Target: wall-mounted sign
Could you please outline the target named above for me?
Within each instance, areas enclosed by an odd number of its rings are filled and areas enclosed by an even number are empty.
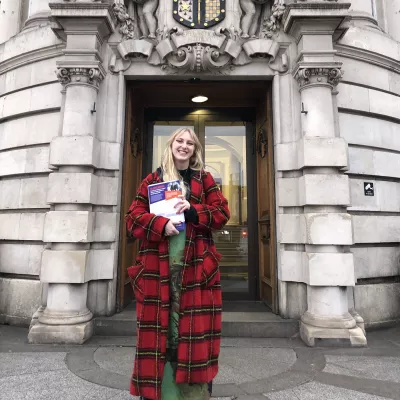
[[[372,182],[364,182],[364,192],[365,196],[374,196],[374,183]]]

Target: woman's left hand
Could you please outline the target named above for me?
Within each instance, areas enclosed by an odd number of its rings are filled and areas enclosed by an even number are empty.
[[[183,195],[179,195],[181,196],[178,196],[180,200],[176,203],[175,207],[177,214],[180,214],[186,210],[190,209],[190,203],[185,199]]]

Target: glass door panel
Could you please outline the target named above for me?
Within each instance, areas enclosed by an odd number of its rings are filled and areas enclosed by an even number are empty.
[[[181,127],[190,127],[194,130],[203,146],[205,167],[213,176],[228,201],[231,214],[231,219],[222,231],[215,231],[213,235],[217,249],[223,256],[220,265],[223,294],[225,299],[257,299],[258,263],[258,250],[256,246],[256,232],[257,228],[253,222],[257,220],[255,198],[255,171],[253,114],[249,111],[229,110],[208,110],[204,109],[192,110],[174,108],[150,109],[146,117],[148,130],[144,163],[145,175],[159,167],[166,144],[168,138],[172,132]]]
[[[213,176],[224,195],[228,200],[231,216],[230,220],[223,230],[214,232],[214,237],[218,251],[223,255],[220,266],[222,287],[224,292],[247,293],[249,289],[248,284],[248,235],[247,198],[248,194],[247,175],[246,132],[246,125],[242,122],[231,122],[209,121],[205,120],[205,160],[206,168]]]

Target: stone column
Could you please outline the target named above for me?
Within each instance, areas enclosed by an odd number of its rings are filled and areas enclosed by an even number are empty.
[[[41,271],[41,281],[48,283],[46,307],[38,318],[38,322],[32,325],[28,337],[31,343],[82,343],[93,334],[93,315],[87,306],[88,282],[92,280],[113,279],[113,267],[114,251],[109,245],[115,238],[116,222],[118,218],[116,213],[97,212],[97,200],[99,185],[99,178],[96,174],[97,170],[117,169],[109,161],[112,144],[101,142],[96,138],[96,106],[99,87],[106,74],[99,53],[103,40],[114,28],[110,5],[86,3],[84,7],[74,7],[74,3],[53,3],[52,8],[52,15],[65,33],[66,47],[63,60],[58,62],[57,75],[62,85],[65,95],[61,125],[61,136],[55,137],[50,144],[50,166],[54,170],[49,177],[47,201],[53,206],[46,216],[44,230],[44,240],[49,246],[43,253]]]
[[[44,22],[44,21],[48,21],[50,14],[50,10],[49,6],[50,0],[29,0],[29,7],[28,18],[25,23],[25,27],[37,25]]]
[[[335,61],[332,38],[345,16],[348,5],[324,2],[320,9],[307,3],[296,4],[289,6],[284,28],[297,39],[299,55],[293,73],[299,85],[301,102],[298,108],[301,112],[302,139],[297,143],[302,174],[300,179],[303,214],[298,217],[304,234],[305,251],[297,268],[302,268],[307,272],[303,274],[303,280],[307,285],[307,310],[301,318],[300,332],[303,340],[310,346],[315,346],[315,339],[347,339],[353,345],[366,345],[366,339],[364,334],[349,311],[347,286],[355,286],[353,257],[346,246],[353,244],[351,216],[345,211],[350,202],[350,195],[348,177],[342,173],[347,164],[347,144],[336,133],[337,128],[332,90],[337,86],[342,76],[342,63]]]
[[[353,0],[348,2],[351,3],[350,10],[350,11],[354,11],[366,14],[367,15],[373,15],[373,3],[371,0],[367,1],[363,0]]]
[[[400,43],[400,0],[385,0],[386,9],[385,12],[387,23],[387,27],[389,35],[394,39]]]
[[[0,3],[0,44],[5,42],[15,35],[20,31],[21,17],[21,8],[22,0],[2,0]]]

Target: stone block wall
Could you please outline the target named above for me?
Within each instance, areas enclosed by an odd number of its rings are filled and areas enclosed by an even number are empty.
[[[298,61],[298,66],[292,66],[292,75],[300,82],[300,90],[288,76],[274,77],[274,129],[278,247],[279,306],[281,315],[290,318],[302,318],[301,334],[310,345],[314,335],[320,335],[331,329],[331,338],[343,328],[351,332],[350,319],[344,314],[347,308],[361,330],[365,319],[366,327],[391,323],[400,319],[399,283],[400,279],[399,171],[400,105],[399,81],[400,77],[400,25],[393,23],[392,15],[400,15],[400,1],[341,1],[324,3],[324,7],[314,12],[315,2],[296,2],[284,21],[284,31],[296,37],[297,49],[288,48],[289,59]],[[352,3],[346,14],[352,18],[340,21],[337,26],[329,25],[328,8],[339,21],[341,7],[347,7],[346,3]],[[364,182],[372,182],[375,186],[375,197],[364,196]],[[326,36],[325,42],[317,33],[317,24],[311,24],[307,11],[313,19],[318,14],[321,34]],[[329,59],[329,47],[328,26],[332,28],[333,59]],[[313,313],[318,317],[325,313],[330,317],[331,325],[311,317]],[[342,327],[334,326],[335,314],[342,317]],[[331,97],[322,88],[325,83],[332,86]],[[332,304],[332,310],[317,309],[321,304]],[[324,78],[328,71],[328,77],[336,76],[340,82]],[[338,311],[333,307],[341,302],[344,307]],[[317,332],[313,327],[324,327],[325,332]],[[343,297],[347,290],[348,302]]]
[[[349,165],[347,173],[350,185],[351,205],[347,212],[352,216],[354,245],[350,246],[354,257],[356,285],[354,289],[354,307],[364,319],[367,327],[395,322],[400,319],[400,140],[400,50],[399,35],[400,1],[393,0],[386,2],[377,0],[373,2],[358,1],[359,6],[366,15],[377,19],[378,25],[357,18],[357,10],[346,34],[336,45],[337,59],[343,62],[344,74],[337,99],[340,136],[348,142]],[[364,191],[364,182],[373,182],[375,190],[375,196],[365,196]],[[393,24],[392,15],[397,15],[397,27]]]
[[[42,285],[39,279],[44,245],[43,232],[46,214],[50,209],[47,199],[49,168],[49,146],[52,139],[58,135],[61,103],[61,89],[54,72],[56,62],[61,56],[61,45],[48,24],[43,26],[34,25],[23,30],[0,45],[0,323],[30,324],[32,316],[41,304]]]
[[[56,289],[68,299],[68,290],[79,284],[78,302],[69,305],[73,313],[85,311],[89,319],[94,315],[112,314],[115,310],[116,266],[118,253],[119,205],[121,186],[119,171],[122,163],[123,99],[124,88],[120,77],[106,73],[110,49],[103,40],[114,28],[109,15],[111,1],[100,5],[91,1],[79,8],[67,2],[55,4],[56,13],[65,6],[71,19],[86,17],[93,23],[92,28],[84,24],[78,43],[59,34],[56,21],[50,22],[49,0],[5,0],[0,3],[0,322],[28,325],[36,320],[50,300],[51,306],[69,308],[57,301],[55,294]],[[59,64],[66,60],[67,46],[82,55],[81,64],[73,58],[65,70]],[[99,28],[102,34],[92,33]],[[104,67],[99,61],[104,57]]]

